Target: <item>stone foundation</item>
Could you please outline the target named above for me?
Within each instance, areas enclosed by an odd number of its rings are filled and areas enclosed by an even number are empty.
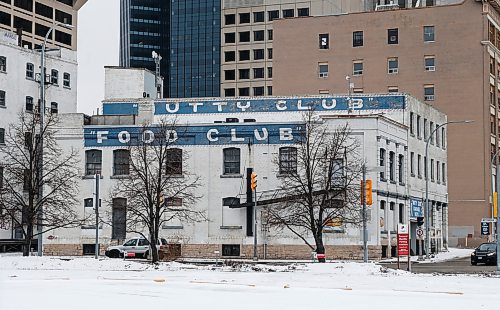
[[[239,258],[253,258],[253,245],[242,245],[240,249],[240,256],[232,256],[230,257],[222,256],[222,245],[218,244],[183,244],[181,248],[181,258],[220,258],[224,259]],[[307,245],[267,245],[266,259],[312,260],[312,251]],[[326,246],[326,256],[327,260],[334,259],[359,260],[363,260],[363,250],[362,246],[350,245],[339,245],[335,246]],[[83,244],[46,244],[44,247],[44,255],[53,256],[83,256]],[[382,252],[381,246],[369,246],[369,258],[372,260],[380,260]],[[258,245],[258,255],[259,259],[264,259],[264,245]],[[100,250],[100,255],[104,255],[107,245],[101,245]]]

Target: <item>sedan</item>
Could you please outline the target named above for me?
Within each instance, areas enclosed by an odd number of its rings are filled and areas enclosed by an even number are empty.
[[[473,265],[477,265],[478,263],[491,264],[495,265],[497,261],[497,247],[495,243],[483,243],[472,252],[471,257],[471,264]]]

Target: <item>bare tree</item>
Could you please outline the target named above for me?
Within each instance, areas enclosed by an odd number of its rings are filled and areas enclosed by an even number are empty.
[[[280,229],[287,229],[304,241],[308,246],[318,254],[325,254],[325,249],[323,238],[324,227],[335,226],[345,224],[359,224],[361,216],[360,209],[360,181],[362,169],[362,163],[358,155],[359,142],[350,135],[351,131],[348,124],[331,129],[323,121],[316,117],[314,111],[310,111],[304,114],[304,129],[301,133],[301,138],[298,144],[290,148],[281,148],[277,162],[281,176],[280,194],[283,198],[282,203],[271,205],[268,209],[268,221],[270,225]],[[314,245],[308,239],[307,235],[312,235],[314,239]]]
[[[129,176],[118,181],[114,191],[127,198],[126,219],[127,231],[141,234],[150,241],[151,256],[153,264],[158,261],[157,243],[162,225],[174,219],[179,219],[185,222],[201,221],[206,219],[204,212],[195,209],[195,203],[199,198],[195,191],[200,185],[198,176],[189,172],[185,163],[190,156],[186,151],[176,147],[176,142],[182,135],[174,121],[161,120],[159,124],[152,125],[144,124],[136,139],[131,139],[128,150],[130,158],[127,168]],[[143,230],[147,230],[148,236],[143,235]]]
[[[23,255],[28,257],[32,242],[39,234],[37,226],[41,224],[41,232],[44,233],[59,228],[79,226],[82,222],[76,210],[78,188],[79,166],[78,152],[74,149],[64,152],[57,142],[56,131],[58,121],[57,114],[47,114],[43,128],[40,133],[39,114],[21,112],[17,122],[10,124],[5,135],[5,145],[0,147],[0,164],[3,168],[3,178],[0,190],[0,213],[5,221],[10,221],[16,229],[22,229],[23,238],[25,242],[23,249]],[[40,161],[43,155],[43,171],[40,171]],[[39,136],[43,137],[43,149],[42,151]],[[43,191],[39,190],[43,187]]]

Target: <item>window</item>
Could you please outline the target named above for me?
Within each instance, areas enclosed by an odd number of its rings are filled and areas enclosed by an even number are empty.
[[[420,178],[422,177],[421,168],[421,156],[419,153],[418,158],[417,165],[417,169],[418,177]]]
[[[236,23],[236,18],[235,14],[228,14],[226,15],[225,16],[225,25],[232,25]]]
[[[7,64],[6,57],[2,56],[0,56],[0,72],[6,72]]]
[[[86,198],[88,199],[84,199],[84,208],[92,208],[94,207],[93,202],[93,198]]]
[[[353,32],[353,47],[359,47],[363,46],[364,41],[363,38],[363,31],[357,31]]]
[[[5,130],[4,128],[0,128],[0,144],[5,144]]]
[[[328,77],[328,73],[329,69],[328,63],[320,63],[318,64],[319,76],[320,78],[324,78]]]
[[[428,129],[427,124],[428,122],[426,118],[424,118],[423,126],[424,128],[424,140],[427,140],[429,132]]]
[[[298,16],[300,17],[309,16],[309,8],[298,8]]]
[[[396,86],[388,86],[388,92],[391,93],[395,93],[399,92],[399,88]]]
[[[417,133],[417,137],[420,138],[421,138],[421,116],[419,115],[417,115],[416,121]]]
[[[437,183],[440,183],[441,179],[441,166],[440,161],[436,161],[436,179]]]
[[[244,87],[242,88],[238,88],[238,95],[241,96],[250,96],[250,88],[248,87]]]
[[[268,40],[273,40],[273,30],[271,29],[269,30],[268,31]]]
[[[34,65],[31,63],[27,63],[26,66],[26,78],[33,79],[34,79]]]
[[[380,172],[380,178],[383,182],[385,180],[385,176],[386,154],[386,150],[382,148],[381,148],[379,152],[379,159],[380,167],[383,167],[384,169],[384,170]]]
[[[6,105],[6,92],[2,90],[0,90],[0,107],[5,107]]]
[[[260,60],[264,59],[265,55],[264,54],[264,49],[254,49],[253,52],[254,60]]]
[[[240,198],[236,197],[226,197],[222,199],[222,205],[225,206],[236,206],[240,205]]]
[[[264,78],[264,68],[254,68],[253,71],[253,75],[254,79],[263,78]]]
[[[441,145],[444,150],[446,148],[446,144],[445,129],[443,126],[441,129]]]
[[[233,32],[229,32],[231,33],[224,33],[224,37],[225,43],[235,43],[236,41],[236,34]]]
[[[399,155],[398,158],[398,181],[400,184],[404,184],[405,183],[404,180],[404,157],[403,155]]]
[[[272,87],[273,86],[267,86],[267,94],[271,96],[273,94]]]
[[[58,112],[58,103],[56,102],[51,102],[50,111],[53,114],[57,114]]]
[[[260,22],[264,22],[265,16],[264,11],[259,11],[261,12],[255,12],[253,13],[254,23]]]
[[[30,190],[31,186],[31,183],[32,179],[30,174],[30,170],[28,169],[24,169],[23,174],[23,190],[26,191]]]
[[[238,148],[227,148],[223,150],[223,174],[227,175],[228,174],[240,174],[240,149]]]
[[[241,61],[245,61],[250,60],[250,50],[240,50],[239,53],[239,60]]]
[[[239,23],[241,24],[250,23],[250,13],[240,13],[239,16]]]
[[[388,73],[390,74],[394,74],[398,73],[398,58],[388,58]]]
[[[405,209],[404,204],[399,204],[398,213],[399,224],[403,224],[405,223],[404,219],[405,221]]]
[[[254,37],[254,41],[264,41],[265,37],[264,39],[264,30],[253,31]]]
[[[414,152],[411,152],[410,155],[410,170],[411,176],[415,176],[415,156]]]
[[[274,19],[278,19],[279,17],[279,10],[275,10],[271,11],[268,11],[268,21],[273,21]]]
[[[283,18],[289,18],[294,17],[294,9],[287,9],[283,10]]]
[[[353,93],[363,93],[364,92],[363,88],[353,88]]]
[[[25,100],[26,100],[25,103],[25,110],[31,112],[33,111],[34,105],[33,101],[33,97],[27,96]]]
[[[240,256],[240,245],[228,244],[223,244],[222,247],[222,256]]]
[[[224,89],[224,96],[227,97],[234,97],[236,96],[235,89],[236,88],[228,88]]]
[[[253,87],[253,95],[256,96],[264,96],[264,86],[259,86],[261,87]]]
[[[272,78],[273,74],[273,69],[272,67],[268,67],[267,70],[268,78]]]
[[[410,121],[409,119],[410,125],[410,134],[413,135],[414,135],[414,113],[412,112],[410,112]]]
[[[250,42],[250,31],[246,31],[244,32],[239,32],[239,42]]]
[[[423,36],[424,42],[434,42],[435,40],[435,31],[434,26],[424,26]]]
[[[297,172],[297,149],[294,147],[283,147],[279,149],[279,173],[282,174],[292,174]]]
[[[250,69],[240,69],[238,70],[239,72],[239,79],[250,79]]]
[[[271,48],[266,49],[268,50],[268,59],[273,59],[273,49]]]
[[[426,180],[428,177],[428,167],[427,158],[425,155],[423,160],[424,164],[424,176]]]
[[[425,85],[424,88],[424,100],[427,101],[434,101],[435,99],[435,92],[434,85]]]
[[[425,56],[424,59],[424,66],[426,71],[435,71],[435,56]]]
[[[227,51],[224,53],[225,59],[226,62],[230,62],[235,61],[236,55],[235,51]]]
[[[225,80],[235,80],[236,78],[235,74],[235,70],[224,70],[225,78]]]
[[[167,175],[182,175],[183,173],[183,163],[182,156],[183,158],[182,149],[177,148],[173,148],[171,149],[167,149],[167,153],[166,172]]]
[[[130,171],[130,164],[129,162],[130,158],[130,154],[129,150],[122,149],[120,150],[114,150],[113,153],[114,164],[113,167],[113,175],[129,175]]]
[[[319,34],[319,49],[329,49],[329,34]]]
[[[362,75],[363,73],[363,62],[361,61],[354,61],[353,64],[353,75],[355,76]]]
[[[390,181],[395,181],[395,153],[391,151],[390,153],[389,151],[389,177]]]
[[[440,147],[441,139],[440,135],[440,131],[438,130],[436,130],[436,146],[439,147]],[[437,123],[436,126],[437,127],[438,127]]]
[[[87,176],[90,175],[101,174],[102,170],[102,152],[99,150],[87,150],[86,153],[86,164],[85,173]]]
[[[429,128],[430,139],[430,143],[433,144],[434,144],[434,133],[433,135],[434,128],[434,124],[431,120],[430,122],[430,126],[429,124],[430,130]]]
[[[388,44],[398,44],[398,28],[394,28],[396,29],[388,29]]]
[[[434,159],[431,159],[430,162],[431,177],[431,181],[434,182],[435,178],[433,177],[435,177],[434,172]]]
[[[113,198],[112,201],[112,239],[124,240],[126,236],[126,210],[127,200],[124,198]],[[136,239],[133,239],[134,243],[131,245],[135,245]]]
[[[444,163],[442,163],[442,183],[445,184],[446,184],[446,164]]]
[[[344,160],[341,158],[332,159],[334,158],[331,159],[331,181],[333,186],[337,188],[342,188],[346,186],[347,181],[345,177]]]
[[[69,87],[67,88],[71,87],[70,83],[71,79],[70,73],[64,72],[63,75],[63,86],[65,87]]]

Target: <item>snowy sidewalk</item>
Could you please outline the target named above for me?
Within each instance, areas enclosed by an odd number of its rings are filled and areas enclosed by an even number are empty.
[[[433,263],[442,262],[454,259],[460,258],[469,257],[473,251],[473,249],[469,249],[449,248],[447,252],[441,252],[435,255],[429,259],[422,261],[417,261],[419,256],[412,256],[411,258],[412,262],[425,263]],[[384,259],[379,261],[379,263],[393,263],[397,262],[397,258],[392,258],[390,259]],[[408,259],[404,257],[400,259],[402,262]]]
[[[404,310],[421,309],[424,300],[440,310],[454,309],[498,309],[500,305],[500,296],[497,292],[500,285],[500,277],[453,275],[418,275],[396,270],[389,270],[374,263],[336,262],[321,264],[294,264],[287,266],[257,265],[238,265],[231,267],[198,266],[174,263],[162,263],[156,266],[134,261],[126,261],[119,259],[66,258],[48,257],[0,257],[0,309],[45,309],[49,310],[65,309],[86,310],[94,303],[100,309],[144,308],[149,309],[235,309],[241,310],[252,309],[336,309],[363,310],[369,309],[400,310],[404,306]]]

